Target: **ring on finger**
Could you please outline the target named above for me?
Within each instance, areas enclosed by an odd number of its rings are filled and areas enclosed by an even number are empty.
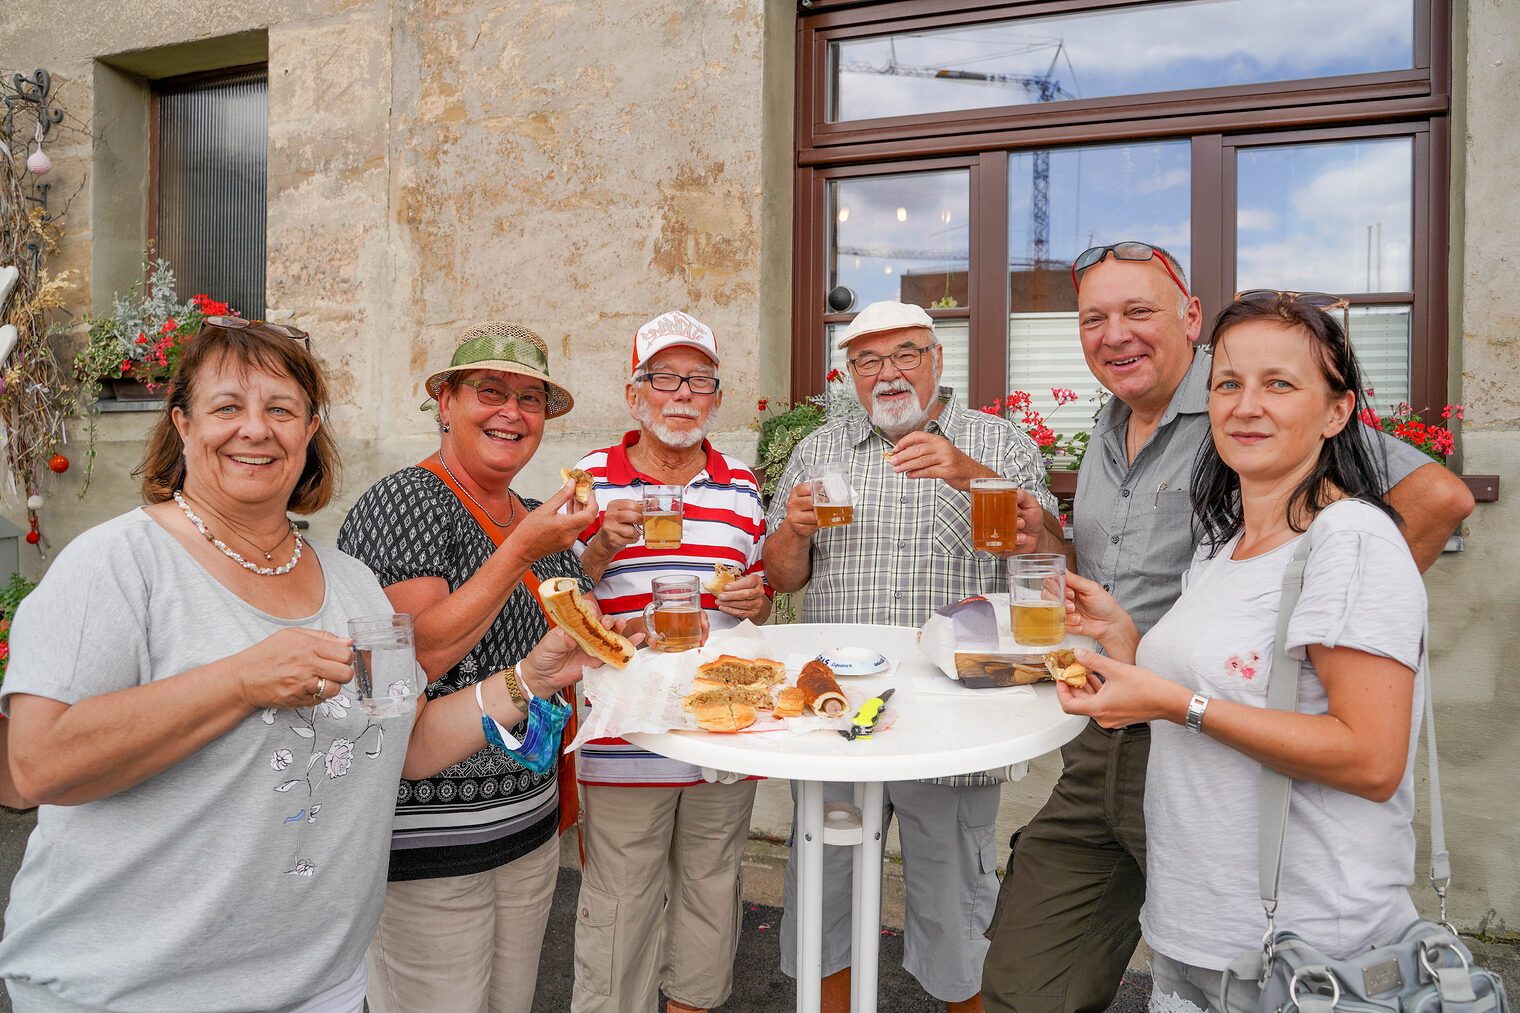
[[[324,698],[326,686],[326,682],[325,678],[319,677],[317,687],[314,693],[314,700],[319,702]]]

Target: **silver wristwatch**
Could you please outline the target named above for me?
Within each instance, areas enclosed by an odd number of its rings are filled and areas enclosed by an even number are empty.
[[[1185,719],[1185,727],[1192,732],[1201,732],[1203,717],[1210,698],[1196,692],[1190,700]]]

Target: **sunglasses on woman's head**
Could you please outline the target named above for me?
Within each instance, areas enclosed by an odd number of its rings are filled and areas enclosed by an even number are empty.
[[[204,324],[231,330],[239,330],[258,326],[290,339],[300,341],[306,349],[310,351],[309,336],[308,332],[290,325],[230,316],[211,316],[203,319]]]
[[[1328,313],[1338,309],[1344,310],[1350,306],[1350,299],[1323,292],[1300,292],[1265,289],[1253,289],[1236,293],[1233,301],[1255,303],[1282,301],[1300,302]]]

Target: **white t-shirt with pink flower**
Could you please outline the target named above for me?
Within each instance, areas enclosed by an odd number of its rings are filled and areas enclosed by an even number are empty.
[[[1145,798],[1147,833],[1147,895],[1141,919],[1146,939],[1156,951],[1189,964],[1222,970],[1234,957],[1259,947],[1266,923],[1258,892],[1259,764],[1233,749],[1172,722],[1154,721]],[[1380,804],[1317,784],[1294,780],[1276,927],[1293,931],[1333,958],[1349,956],[1401,929],[1417,916],[1406,888],[1414,879],[1413,762],[1426,685],[1423,673],[1415,681],[1408,761],[1394,798]],[[1309,644],[1355,648],[1419,669],[1426,607],[1425,589],[1406,543],[1390,518],[1365,502],[1343,501],[1330,505],[1316,521],[1303,592],[1289,625],[1289,655],[1302,660],[1298,711],[1327,714],[1327,696],[1306,653]],[[1252,559],[1231,560],[1235,539],[1211,558],[1197,553],[1175,606],[1142,638],[1137,663],[1212,698],[1264,707],[1284,572],[1298,539]]]

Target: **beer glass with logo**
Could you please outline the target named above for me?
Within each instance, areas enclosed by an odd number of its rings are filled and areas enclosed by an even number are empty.
[[[1060,554],[1021,554],[1010,558],[1009,590],[1011,609],[1011,625],[1015,640],[1021,645],[1033,647],[1057,647],[1065,638],[1066,559]]]
[[[701,614],[699,581],[697,576],[683,576],[654,577],[651,585],[652,597],[644,612],[645,627],[648,632],[649,646],[656,650],[671,653],[679,653],[699,647],[701,640]]]
[[[355,618],[348,621],[349,634],[353,641],[350,664],[354,672],[353,683],[361,710],[368,716],[382,718],[397,716],[415,708],[418,695],[426,683],[415,659],[413,618],[410,614],[396,613]]]
[[[820,528],[849,525],[853,520],[853,497],[848,471],[842,462],[826,462],[808,467],[807,474],[811,487],[814,510]]]
[[[1016,550],[1018,508],[1017,503],[1019,487],[1015,481],[1000,477],[987,477],[970,479],[971,509],[974,549],[1001,557],[1014,556]]]
[[[647,548],[665,550],[678,548],[682,540],[682,522],[684,487],[673,485],[646,485],[643,489],[642,505],[644,542]]]

